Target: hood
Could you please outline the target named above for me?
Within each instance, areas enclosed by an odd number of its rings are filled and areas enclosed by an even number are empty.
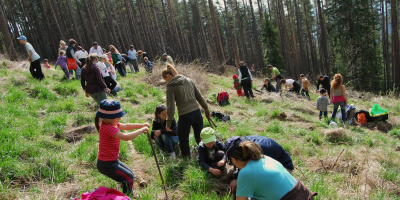
[[[238,77],[235,73],[232,78],[234,79],[238,78]]]
[[[85,68],[85,73],[88,74],[92,73],[96,68],[97,70],[97,65],[95,64],[90,65],[92,66],[87,66],[83,67]]]
[[[168,84],[168,86],[183,85],[186,81],[186,77],[185,77],[181,75],[178,75],[173,78],[171,80]]]

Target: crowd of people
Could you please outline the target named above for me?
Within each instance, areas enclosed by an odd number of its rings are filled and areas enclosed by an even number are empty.
[[[161,55],[167,65],[160,74],[167,84],[166,91],[166,105],[158,105],[155,109],[152,129],[149,134],[150,123],[141,124],[133,123],[121,124],[120,120],[125,114],[119,102],[107,99],[107,95],[114,95],[122,88],[117,81],[117,72],[122,77],[126,77],[126,64],[128,64],[132,73],[139,73],[138,56],[142,56],[144,68],[148,73],[152,73],[153,66],[150,57],[146,52],[138,51],[131,45],[126,55],[120,53],[115,46],[110,45],[108,53],[95,42],[88,52],[82,47],[77,45],[76,40],[70,39],[67,47],[65,42],[61,40],[55,70],[59,64],[68,81],[75,72],[75,79],[80,79],[82,87],[87,97],[92,97],[99,107],[96,113],[95,126],[99,133],[99,145],[97,167],[99,172],[122,184],[124,194],[132,194],[134,175],[132,170],[119,160],[120,140],[128,141],[134,139],[142,133],[148,134],[162,150],[167,152],[172,160],[177,158],[176,150],[178,145],[183,159],[190,159],[191,155],[189,143],[190,130],[193,129],[198,151],[197,159],[200,167],[214,176],[218,177],[227,172],[227,165],[233,165],[235,169],[229,186],[232,193],[236,195],[236,199],[242,200],[250,198],[259,199],[312,199],[317,194],[312,192],[304,185],[293,177],[291,173],[295,168],[290,155],[276,142],[270,138],[257,135],[243,137],[235,136],[228,139],[225,143],[216,139],[217,132],[209,127],[203,128],[203,116],[200,107],[204,110],[206,119],[211,117],[210,111],[205,99],[192,79],[179,74],[175,68],[173,58],[166,54]],[[341,74],[336,74],[332,83],[328,76],[320,76],[317,85],[317,89],[320,95],[317,101],[317,108],[320,112],[319,118],[327,117],[327,107],[331,102],[334,108],[331,119],[335,119],[337,108],[341,107],[342,120],[346,121],[345,107],[347,100],[345,88]],[[272,72],[272,79],[266,78],[261,89],[270,92],[280,92],[282,87],[289,92],[300,94],[310,99],[309,93],[311,85],[304,74],[300,75],[301,83],[293,79],[285,79],[276,67],[268,64],[267,69]],[[238,67],[238,75],[233,75],[234,86],[239,96],[245,96],[250,99],[255,97],[252,88],[253,77],[250,70],[243,62]],[[24,36],[19,36],[18,40],[25,45],[31,65],[30,72],[34,78],[41,80],[45,78],[40,65],[40,57]],[[178,121],[173,117],[177,107]],[[129,133],[120,132],[122,130],[136,130]],[[276,86],[272,85],[272,81],[276,81]]]

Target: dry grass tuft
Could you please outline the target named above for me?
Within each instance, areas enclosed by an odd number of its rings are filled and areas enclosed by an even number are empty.
[[[184,65],[179,64],[175,66],[175,67],[179,74],[187,77],[192,79],[202,94],[204,94],[208,91],[209,87],[209,82],[205,80],[207,80],[207,73],[203,73],[207,70],[205,68],[199,65],[192,65],[194,64]],[[157,64],[159,63],[155,64],[154,65],[153,72],[147,76],[146,75],[145,81],[149,84],[158,87],[156,86],[166,85],[166,82],[162,79],[161,74],[162,70],[166,67],[162,64]]]

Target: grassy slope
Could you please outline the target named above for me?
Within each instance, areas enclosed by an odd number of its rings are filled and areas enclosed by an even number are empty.
[[[318,199],[399,199],[400,181],[399,141],[400,131],[396,128],[391,132],[394,136],[374,130],[357,127],[345,127],[346,136],[337,141],[330,141],[321,132],[328,127],[325,122],[319,122],[315,107],[316,94],[311,94],[312,101],[270,94],[258,95],[255,101],[249,101],[238,97],[232,87],[231,72],[227,77],[201,73],[200,70],[192,70],[192,78],[203,87],[205,98],[215,101],[212,94],[225,90],[231,95],[231,105],[223,108],[211,103],[211,110],[218,110],[231,116],[231,123],[218,122],[218,138],[223,140],[235,135],[243,136],[256,134],[268,136],[282,145],[291,155],[297,168],[293,173],[294,177],[300,180],[313,191],[318,192]],[[63,199],[71,197],[78,197],[84,192],[100,186],[118,188],[118,184],[97,172],[96,163],[98,135],[88,133],[83,140],[69,143],[64,138],[68,129],[92,123],[95,111],[93,99],[85,97],[78,81],[65,82],[62,71],[45,71],[46,79],[40,83],[32,78],[27,70],[11,70],[1,66],[0,71],[1,110],[0,125],[0,199]],[[228,199],[221,184],[213,184],[214,179],[199,169],[196,160],[172,162],[165,158],[165,154],[157,151],[161,164],[169,195],[177,199]],[[154,87],[145,82],[146,74],[142,72],[137,75],[128,74],[127,78],[119,80],[123,88],[116,99],[121,101],[123,108],[128,113],[121,122],[150,122],[155,105],[165,102],[164,86]],[[136,192],[135,196],[140,199],[155,199],[163,197],[161,182],[145,134],[133,140],[134,149],[129,143],[121,142],[121,159],[134,170],[136,178],[135,183]],[[355,99],[350,100],[356,107],[366,109],[377,103],[388,109],[391,122],[396,122],[399,115],[400,106],[395,99],[374,97],[367,100]],[[149,185],[144,190],[138,186],[139,179],[146,179]],[[284,111],[288,116],[287,120],[281,121],[273,118]],[[332,169],[336,159],[344,148],[343,154]],[[262,80],[256,80],[254,85],[261,86]],[[196,149],[193,137],[191,141],[192,149]],[[158,73],[161,66],[156,66],[155,75]],[[265,98],[272,103],[264,103]]]

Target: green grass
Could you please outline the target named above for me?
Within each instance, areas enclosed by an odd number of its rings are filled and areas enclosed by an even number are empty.
[[[96,165],[98,146],[98,134],[85,134],[81,140],[69,142],[65,139],[70,129],[85,125],[93,125],[97,106],[91,98],[86,98],[78,80],[66,81],[61,70],[53,71],[44,71],[46,79],[40,82],[32,78],[28,71],[14,71],[0,66],[1,83],[2,88],[0,97],[2,114],[0,118],[0,199],[66,199],[79,197],[83,193],[101,186],[120,189],[119,184],[98,172]],[[311,101],[277,96],[270,94],[258,95],[253,101],[238,97],[234,89],[231,74],[220,76],[209,74],[207,82],[210,88],[202,95],[212,102],[209,106],[211,111],[219,111],[232,117],[229,122],[217,121],[217,139],[223,142],[231,136],[263,135],[270,137],[279,143],[291,156],[296,167],[292,175],[318,194],[315,199],[363,199],[365,195],[358,190],[368,183],[362,175],[367,168],[366,159],[374,172],[367,175],[370,180],[378,180],[366,195],[370,199],[400,199],[399,193],[390,186],[400,186],[400,152],[395,149],[400,146],[400,129],[397,125],[387,134],[357,126],[342,126],[345,130],[345,136],[334,140],[325,137],[323,131],[329,128],[327,117],[319,121],[318,116],[294,108],[308,109],[313,110],[318,94],[311,94]],[[167,153],[161,152],[153,140],[153,144],[161,167],[169,196],[174,199],[232,199],[225,193],[217,190],[216,179],[199,167],[195,157],[188,161],[180,159],[173,161],[169,160]],[[147,73],[142,72],[137,74],[128,74],[126,78],[118,80],[123,90],[111,99],[119,100],[127,114],[121,121],[135,123],[151,122],[155,107],[161,103],[165,104],[165,86],[156,87],[144,81]],[[157,199],[164,196],[163,190],[147,135],[142,134],[132,141],[137,155],[133,155],[128,142],[121,141],[119,159],[135,171],[135,177],[144,174],[149,186],[145,188],[134,187],[137,199]],[[384,103],[384,107],[390,111],[390,118],[397,122],[400,112],[400,107],[395,99],[388,99],[374,98],[369,102],[357,99],[353,100],[358,108],[366,109],[376,103]],[[215,104],[216,100],[213,94],[226,90],[230,95],[231,106],[220,107]],[[321,170],[321,162],[328,164],[336,159],[342,149],[345,149],[334,169]],[[191,129],[189,140],[191,152],[196,152],[197,146]],[[262,79],[255,79],[253,86],[259,89],[263,83]],[[56,189],[61,186],[68,188],[74,184],[74,191]],[[283,112],[287,114],[287,119],[282,121],[277,118]],[[272,104],[260,101],[265,98],[272,99]],[[204,118],[204,127],[211,126]],[[139,161],[135,159],[138,155],[143,158]],[[47,195],[47,191],[56,191]],[[177,112],[174,117],[178,119]]]

